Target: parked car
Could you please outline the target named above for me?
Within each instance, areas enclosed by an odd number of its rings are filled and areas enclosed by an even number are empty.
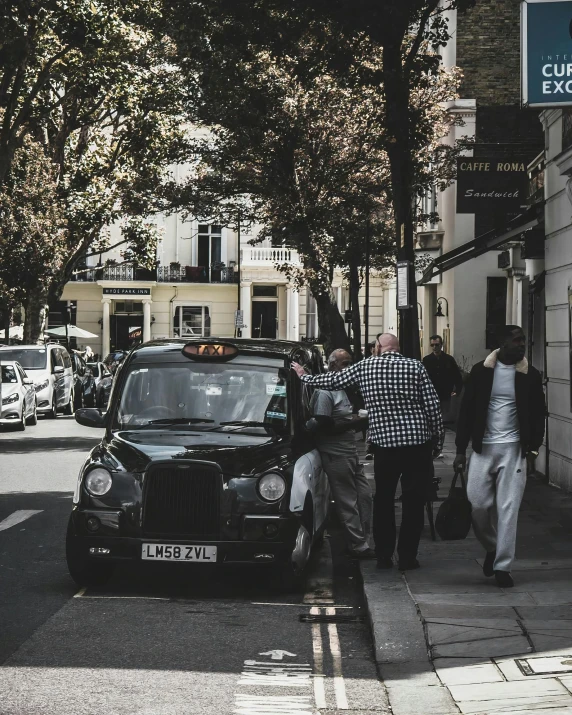
[[[59,410],[68,415],[74,414],[74,407],[73,371],[71,359],[65,347],[56,343],[48,343],[44,345],[24,345],[4,347],[0,348],[0,361],[15,361],[19,363],[29,377],[33,380],[36,393],[38,414],[44,414],[51,418],[56,418]]]
[[[95,407],[95,394],[96,388],[95,379],[91,371],[81,356],[73,352],[71,356],[74,375],[74,411],[82,407]]]
[[[106,365],[102,362],[87,362],[86,365],[90,369],[95,380],[95,385],[98,386],[100,381],[106,376],[110,374],[108,369]]]
[[[66,549],[68,568],[73,579],[82,586],[103,585],[118,564],[165,561],[196,565],[259,564],[267,568],[284,588],[301,587],[308,560],[323,531],[330,501],[328,484],[319,455],[304,428],[312,388],[291,377],[291,360],[303,363],[312,372],[321,371],[321,359],[315,347],[295,342],[240,339],[232,340],[200,339],[188,341],[175,339],[149,342],[132,350],[116,374],[107,414],[97,409],[79,409],[75,421],[85,426],[104,428],[103,440],[94,448],[80,471],[67,532]]]
[[[1,379],[0,392],[1,399],[0,414],[0,425],[13,425],[20,430],[26,430],[26,424],[37,425],[37,400],[33,382],[27,375],[18,362],[14,361],[7,362],[0,358],[0,375]]]

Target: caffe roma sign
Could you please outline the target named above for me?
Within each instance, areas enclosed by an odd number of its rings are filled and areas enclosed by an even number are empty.
[[[519,211],[521,207],[526,204],[527,184],[528,179],[525,161],[517,159],[482,158],[464,157],[457,162],[457,213],[479,214],[482,210],[490,210],[510,213]]]

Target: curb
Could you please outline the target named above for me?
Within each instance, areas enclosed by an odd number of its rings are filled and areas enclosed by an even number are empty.
[[[430,659],[423,625],[415,604],[410,595],[405,577],[396,570],[378,571],[373,562],[361,561],[360,566],[365,601],[372,634],[376,663],[380,677],[386,687],[390,704],[394,715],[458,715],[459,711],[446,687],[441,683],[434,670]]]

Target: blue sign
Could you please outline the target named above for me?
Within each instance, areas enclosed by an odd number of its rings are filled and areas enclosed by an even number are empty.
[[[522,21],[521,25],[522,43],[522,104],[531,107],[559,107],[572,105],[572,0],[528,0],[522,3]]]

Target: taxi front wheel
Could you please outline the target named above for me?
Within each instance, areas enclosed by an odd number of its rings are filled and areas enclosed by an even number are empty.
[[[81,547],[78,543],[74,533],[72,521],[70,516],[66,538],[66,559],[69,573],[78,586],[83,587],[92,587],[92,588],[104,586],[109,580],[113,574],[116,565],[110,563],[102,562],[88,556],[85,546]]]
[[[312,540],[309,532],[305,525],[301,524],[299,528],[294,548],[287,562],[276,566],[275,578],[275,582],[278,587],[285,591],[296,592],[303,590],[306,579],[307,567],[312,547]]]

